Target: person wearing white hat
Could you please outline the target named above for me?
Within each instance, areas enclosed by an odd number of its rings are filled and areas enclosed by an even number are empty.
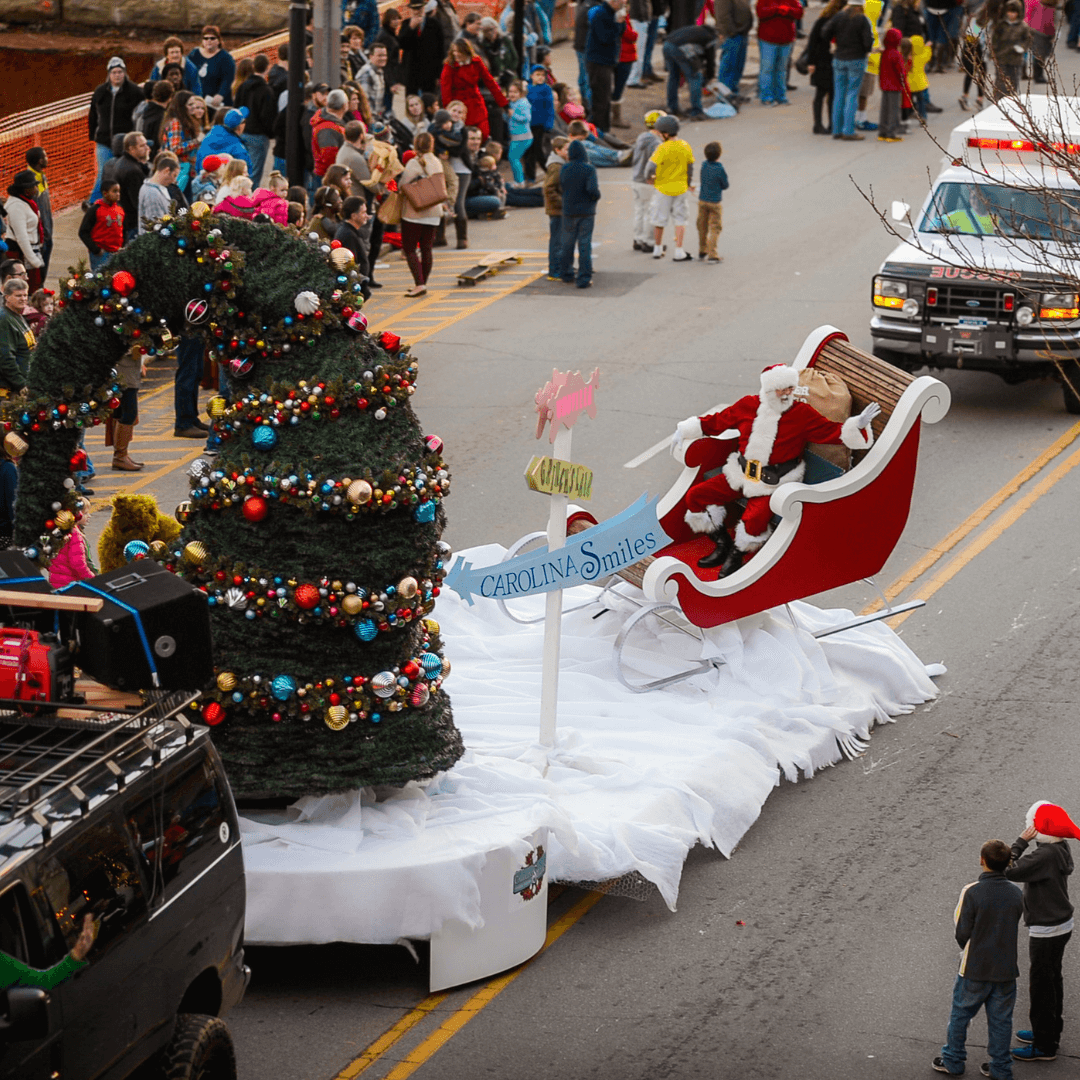
[[[96,88],[93,93],[88,116],[89,138],[94,142],[98,168],[94,186],[89,198],[91,204],[101,197],[100,183],[102,170],[107,162],[113,158],[112,145],[115,136],[135,130],[133,111],[146,100],[142,89],[128,78],[125,60],[118,56],[112,56],[107,63],[107,80]]]
[[[1029,1014],[1031,1029],[1017,1031],[1017,1039],[1026,1045],[1012,1049],[1012,1058],[1023,1061],[1045,1061],[1056,1059],[1062,1029],[1063,989],[1062,966],[1064,951],[1073,931],[1073,910],[1068,891],[1068,878],[1075,867],[1067,839],[1080,839],[1080,832],[1062,807],[1041,800],[1031,806],[1026,817],[1026,828],[1011,848],[1012,862],[1005,872],[1007,879],[1023,884],[1024,921],[1029,933]],[[1031,839],[1036,841],[1035,849],[1027,851]]]
[[[795,400],[799,395],[799,373],[793,368],[778,364],[766,367],[761,374],[759,395],[748,395],[722,411],[703,417],[691,417],[679,423],[671,446],[678,453],[684,444],[705,436],[718,436],[732,428],[738,430],[738,448],[730,454],[719,475],[692,486],[687,494],[685,520],[693,531],[707,534],[715,541],[715,550],[697,561],[702,569],[718,568],[721,577],[740,567],[745,557],[759,549],[771,535],[770,497],[782,481],[799,481],[806,472],[802,454],[809,443],[841,444],[855,450],[867,450],[873,442],[871,423],[881,411],[874,402],[841,424],[829,420],[807,403]],[[725,525],[729,505],[746,496],[747,506],[732,538]]]

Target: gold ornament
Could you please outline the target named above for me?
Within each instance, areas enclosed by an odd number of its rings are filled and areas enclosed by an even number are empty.
[[[397,584],[397,591],[399,595],[405,599],[411,599],[416,595],[418,588],[418,584],[415,578],[410,576],[406,576]]]
[[[150,545],[151,554],[156,558],[164,559],[168,557],[169,553],[168,545],[164,541],[158,540],[153,540]]]
[[[355,595],[347,595],[341,602],[342,610],[349,615],[358,615],[363,609],[363,602],[361,598]]]
[[[25,454],[29,446],[28,442],[15,432],[9,432],[4,438],[3,445],[6,452],[13,458],[18,458]]]
[[[325,723],[332,731],[340,731],[348,725],[348,712],[346,707],[341,705],[330,706],[325,715]]]
[[[225,398],[220,396],[211,397],[207,407],[209,416],[215,419],[220,417],[227,411],[227,402]]]
[[[349,249],[343,246],[332,250],[330,254],[330,260],[337,269],[341,270],[346,268],[353,259],[353,254]]]
[[[355,505],[363,505],[369,502],[372,497],[372,486],[365,480],[355,480],[348,486],[347,493],[348,500]]]
[[[440,624],[434,619],[423,619],[423,628],[430,634],[436,635],[440,633]]]
[[[447,659],[443,658],[442,663],[441,677],[444,679],[449,676],[451,669],[451,662]]]
[[[209,553],[205,545],[198,541],[191,541],[183,548],[183,556],[186,561],[194,565],[198,565],[204,562],[207,558]]]
[[[211,207],[206,203],[202,201],[196,201],[190,208],[191,215],[198,220],[202,218],[211,212]]]
[[[75,517],[69,510],[61,510],[56,515],[54,520],[57,528],[64,531],[70,530],[75,524]]]
[[[191,514],[192,506],[190,501],[185,500],[176,507],[174,514],[176,520],[182,524],[186,523]]]
[[[224,692],[230,692],[236,687],[237,681],[235,674],[231,672],[222,672],[217,677],[216,681],[218,689]]]

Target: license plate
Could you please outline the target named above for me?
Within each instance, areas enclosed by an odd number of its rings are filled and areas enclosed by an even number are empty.
[[[985,318],[971,317],[959,317],[957,325],[960,327],[976,329],[983,329],[987,327],[989,321]]]

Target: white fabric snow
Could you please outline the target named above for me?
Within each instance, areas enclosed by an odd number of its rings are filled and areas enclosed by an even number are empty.
[[[783,608],[708,631],[701,642],[650,618],[636,628],[622,655],[646,678],[657,678],[711,657],[723,658],[724,666],[662,690],[635,695],[616,680],[611,646],[632,605],[609,595],[563,617],[557,741],[550,754],[538,742],[543,622],[523,626],[505,617],[492,601],[478,599],[474,608],[445,591],[435,611],[453,670],[446,684],[468,752],[454,768],[425,785],[413,783],[378,800],[373,790],[301,800],[286,812],[241,819],[248,889],[247,940],[252,943],[392,942],[401,937],[427,937],[452,917],[474,927],[482,925],[477,882],[488,852],[504,846],[524,855],[527,836],[543,825],[551,829],[548,863],[551,880],[607,880],[635,870],[655,884],[673,910],[685,855],[698,841],[730,854],[782,777],[795,781],[841,759],[837,740],[858,736],[937,695],[928,669],[883,622],[816,641],[810,633],[850,620],[851,612],[793,604],[798,629]],[[498,562],[505,550],[494,544],[460,553],[478,567]],[[580,587],[563,596],[566,609],[600,596],[594,587]],[[541,616],[544,597],[514,600],[514,612]]]

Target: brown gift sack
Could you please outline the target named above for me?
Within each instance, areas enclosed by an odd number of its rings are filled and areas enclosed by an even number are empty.
[[[799,383],[809,389],[808,403],[829,420],[842,423],[851,416],[852,398],[844,382],[838,375],[807,368],[800,372]],[[823,444],[809,444],[808,449],[823,459],[845,470],[849,470],[851,463],[851,451],[843,445]]]

